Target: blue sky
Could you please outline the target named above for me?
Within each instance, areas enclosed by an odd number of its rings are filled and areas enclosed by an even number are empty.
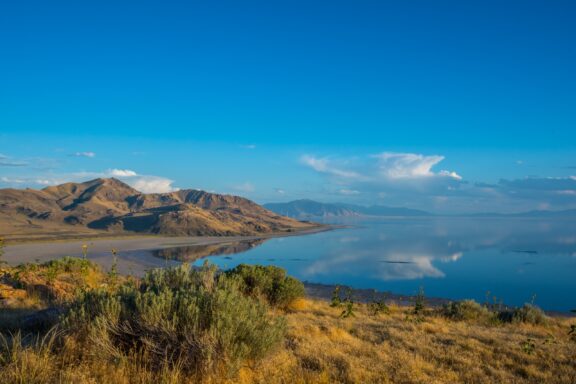
[[[334,1],[190,2],[108,1],[32,2],[23,0],[0,5],[0,187],[41,187],[48,184],[114,175],[147,192],[189,187],[246,196],[259,202],[284,201],[306,197],[320,200],[408,206],[442,212],[497,211],[576,208],[576,43],[576,4],[570,1]]]

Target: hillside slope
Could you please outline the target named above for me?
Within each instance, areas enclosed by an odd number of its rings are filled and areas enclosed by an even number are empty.
[[[247,199],[236,196],[215,194],[197,190],[181,190],[169,193],[143,194],[117,179],[94,179],[83,183],[68,183],[39,190],[0,189],[0,234],[9,238],[24,235],[45,235],[115,233],[142,233],[185,236],[198,235],[226,236],[231,235],[251,235],[275,232],[286,232],[310,228],[314,225],[300,222],[274,213]]]

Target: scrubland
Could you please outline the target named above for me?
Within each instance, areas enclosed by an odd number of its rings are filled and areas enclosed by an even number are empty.
[[[335,292],[332,301],[305,298],[303,285],[276,267],[241,266],[225,273],[207,265],[198,270],[185,264],[177,268],[153,270],[141,279],[120,275],[113,269],[105,272],[87,260],[65,258],[43,264],[31,263],[12,268],[0,267],[0,383],[572,383],[576,382],[576,338],[573,318],[548,317],[531,304],[517,309],[503,309],[466,301],[439,307],[428,307],[424,296],[419,297],[412,306],[399,306],[390,301],[355,302],[354,292]]]

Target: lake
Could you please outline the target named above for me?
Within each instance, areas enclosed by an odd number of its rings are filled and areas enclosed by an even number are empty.
[[[292,275],[302,280],[319,283],[348,285],[357,288],[370,288],[402,294],[415,294],[422,286],[428,296],[456,299],[472,298],[480,302],[495,301],[517,306],[532,301],[546,310],[565,311],[576,308],[576,220],[571,219],[467,218],[431,218],[399,219],[368,219],[332,222],[351,227],[304,236],[277,238],[264,241],[244,241],[205,250],[197,247],[178,247],[154,251],[157,257],[174,260],[191,260],[198,266],[206,259],[223,268],[231,268],[241,263],[283,266]]]

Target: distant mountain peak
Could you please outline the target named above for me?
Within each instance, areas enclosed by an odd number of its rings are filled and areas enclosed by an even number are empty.
[[[368,207],[358,205],[341,203],[323,203],[308,199],[301,199],[285,203],[275,203],[265,204],[264,207],[280,214],[291,217],[298,218],[331,217],[368,216],[428,216],[432,214],[424,211],[406,208],[400,208],[375,205]]]

